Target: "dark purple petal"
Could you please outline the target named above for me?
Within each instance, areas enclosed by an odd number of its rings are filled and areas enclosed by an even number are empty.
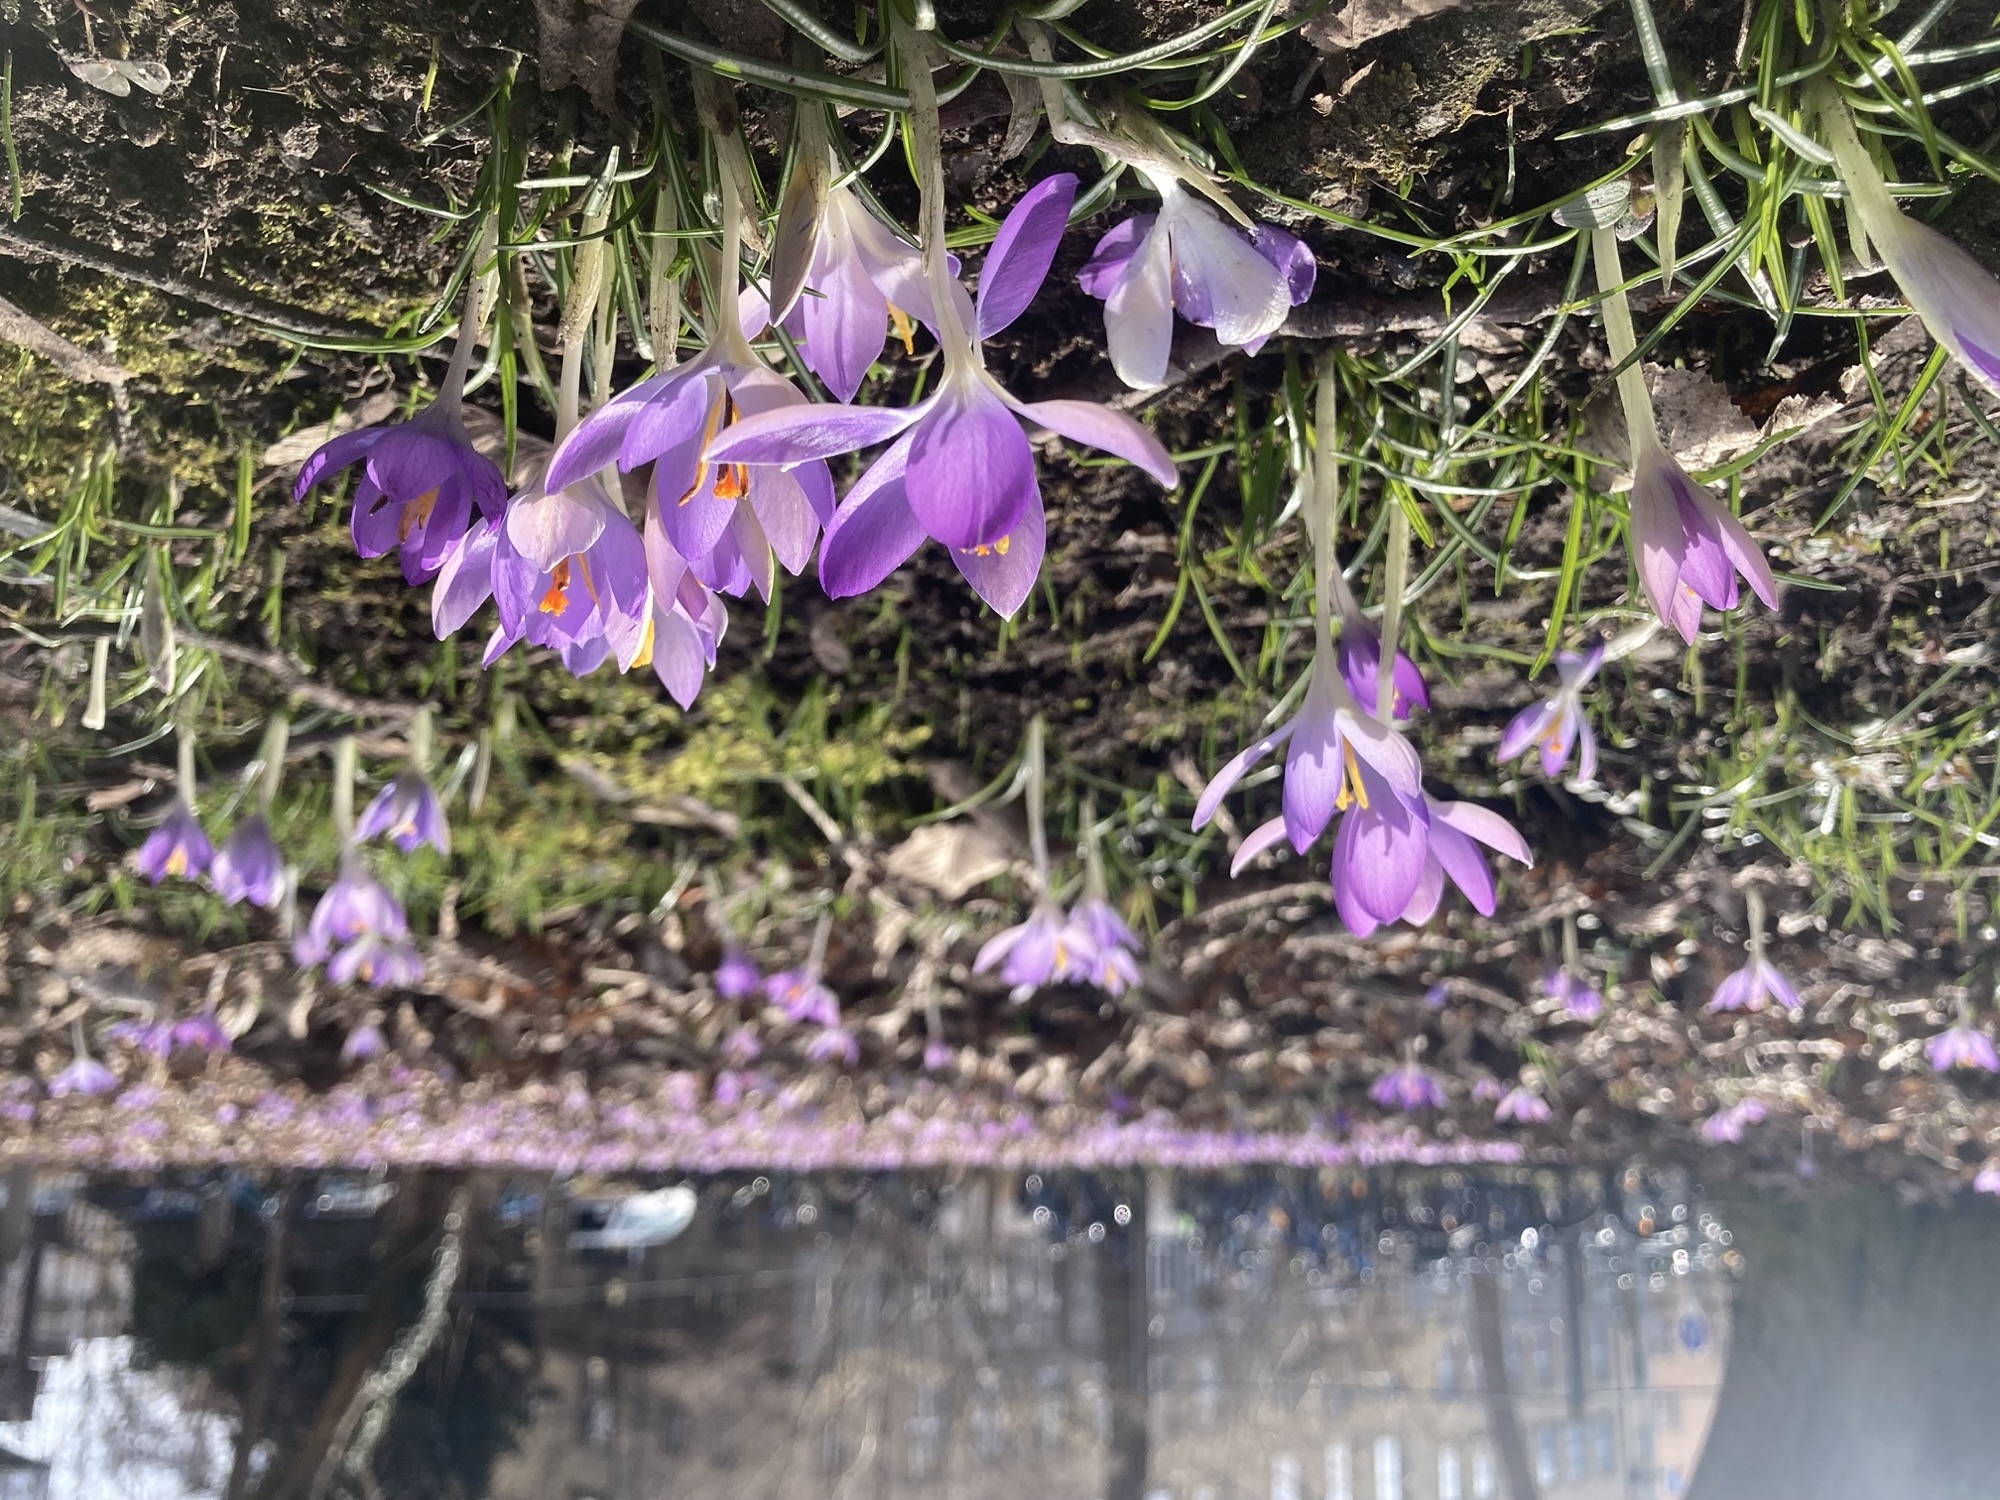
[[[913,430],[905,486],[909,506],[929,536],[954,549],[992,544],[1009,533],[1038,496],[1033,454],[1019,421],[982,373],[947,374],[935,402]]]
[[[227,903],[234,904],[247,900],[266,909],[275,907],[282,899],[286,885],[282,858],[263,815],[254,813],[240,822],[216,853],[208,873],[212,885]]]
[[[364,458],[390,429],[378,426],[359,429],[337,436],[319,447],[303,465],[295,483],[293,498],[296,502],[331,473],[347,467]]]
[[[1079,180],[1074,174],[1060,173],[1043,180],[1024,194],[1004,219],[981,268],[977,299],[978,337],[990,337],[1008,326],[1026,309],[1045,280],[1063,234]]]
[[[1258,223],[1251,231],[1251,245],[1283,276],[1292,306],[1301,305],[1310,298],[1316,279],[1316,259],[1310,247],[1288,231],[1266,223]]]
[[[213,859],[213,850],[193,811],[184,800],[177,799],[167,816],[142,845],[137,857],[137,867],[155,886],[166,877],[196,879],[207,871]]]

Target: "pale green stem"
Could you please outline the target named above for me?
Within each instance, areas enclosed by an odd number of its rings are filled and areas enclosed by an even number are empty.
[[[408,755],[411,765],[422,773],[428,765],[432,753],[433,731],[432,715],[428,708],[419,708],[413,716],[407,736]]]
[[[1385,724],[1392,722],[1395,686],[1394,668],[1401,625],[1401,616],[1409,564],[1410,524],[1407,509],[1394,495],[1385,495],[1390,510],[1385,556],[1384,596],[1377,670],[1377,701],[1374,707],[1375,716]]]
[[[1563,933],[1563,960],[1565,971],[1574,976],[1581,976],[1580,954],[1576,923],[1573,916],[1566,916],[1564,920]]]
[[[482,322],[481,309],[482,283],[479,277],[470,277],[453,354],[439,388],[438,404],[457,404],[462,398],[464,385]]]
[[[906,117],[911,136],[911,152],[920,178],[919,241],[948,375],[964,367],[974,345],[959,316],[956,289],[947,260],[945,199],[939,107],[926,49],[895,5],[889,6],[891,24],[912,105]]]
[[[1331,648],[1331,611],[1338,566],[1333,539],[1337,518],[1338,495],[1337,388],[1337,361],[1330,348],[1320,356],[1315,397],[1315,455],[1312,473],[1313,489],[1307,505],[1308,530],[1314,547],[1314,611],[1317,645]]]
[[[1631,463],[1635,469],[1642,454],[1661,449],[1657,422],[1639,361],[1635,358],[1637,343],[1628,300],[1622,288],[1623,277],[1616,234],[1611,228],[1594,228],[1591,233],[1595,274],[1603,299],[1601,304],[1609,352],[1615,365],[1622,365],[1616,381],[1626,420]]]
[[[1761,892],[1752,885],[1745,890],[1748,930],[1748,955],[1753,962],[1761,960],[1763,955],[1766,911]]]
[[[1085,894],[1088,899],[1108,900],[1108,886],[1103,865],[1098,828],[1096,823],[1094,797],[1086,795],[1082,811],[1085,864]]]
[[[267,729],[260,752],[261,764],[257,798],[259,811],[268,815],[281,786],[289,737],[289,717],[280,711],[272,719]]]
[[[833,919],[831,908],[821,911],[809,950],[806,969],[809,974],[818,976],[822,971]]]
[[[333,822],[344,847],[352,843],[354,827],[354,783],[357,759],[357,747],[353,736],[347,735],[336,741],[333,752],[332,803]]]
[[[1859,138],[1850,111],[1836,88],[1822,79],[1814,79],[1807,87],[1806,98],[1820,116],[1828,148],[1832,151],[1848,198],[1850,228],[1856,228],[1880,250],[1884,238],[1901,218],[1901,212],[1873,160]],[[1866,247],[1857,237],[1857,257],[1867,261]]]
[[[1046,899],[1050,893],[1050,865],[1044,820],[1045,788],[1046,778],[1044,745],[1045,731],[1043,718],[1038,713],[1030,722],[1026,746],[1025,789],[1026,809],[1038,899]]]
[[[99,636],[94,643],[88,698],[82,721],[84,728],[94,731],[103,730],[108,714],[107,688],[109,655],[111,642],[110,636]]]
[[[192,808],[196,802],[197,789],[194,736],[191,727],[184,723],[178,729],[177,790],[182,801]]]
[[[679,203],[669,180],[662,184],[656,195],[647,308],[648,329],[656,369],[664,371],[676,365],[681,310],[679,289],[671,274],[677,243],[671,236],[678,227]]]

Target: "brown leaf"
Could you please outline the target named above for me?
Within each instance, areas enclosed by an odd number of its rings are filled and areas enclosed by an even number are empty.
[[[610,113],[613,104],[616,54],[627,22],[636,5],[636,0],[536,0],[535,8],[539,25],[539,63],[544,87],[552,92],[573,82],[581,86],[599,112]]]
[[[1307,39],[1322,52],[1350,50],[1381,36],[1403,29],[1417,21],[1461,6],[1464,0],[1350,0],[1336,14],[1324,14],[1303,27]]]

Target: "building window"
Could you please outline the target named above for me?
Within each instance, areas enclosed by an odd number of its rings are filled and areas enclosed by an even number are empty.
[[[1594,1442],[1596,1467],[1601,1474],[1611,1475],[1617,1472],[1616,1429],[1612,1415],[1600,1414],[1594,1421]]]
[[[1586,1435],[1583,1422],[1572,1420],[1565,1426],[1565,1478],[1572,1480],[1583,1478],[1587,1473]]]
[[[1463,1490],[1460,1457],[1456,1446],[1448,1443],[1440,1447],[1438,1455],[1438,1500],[1463,1500]]]
[[[1559,1440],[1556,1428],[1550,1424],[1535,1429],[1536,1475],[1538,1483],[1544,1486],[1552,1485],[1559,1479]]]
[[[1273,1459],[1270,1490],[1271,1500],[1303,1500],[1303,1486],[1301,1465],[1296,1457],[1288,1453],[1279,1455]]]
[[[1497,1467],[1494,1454],[1488,1445],[1482,1442],[1474,1446],[1472,1453],[1472,1500],[1496,1500],[1498,1492]]]
[[[1403,1458],[1399,1439],[1392,1435],[1381,1435],[1375,1440],[1374,1451],[1375,1500],[1403,1500]]]
[[[1324,1453],[1326,1500],[1354,1500],[1352,1452],[1348,1443],[1341,1441],[1327,1444]]]

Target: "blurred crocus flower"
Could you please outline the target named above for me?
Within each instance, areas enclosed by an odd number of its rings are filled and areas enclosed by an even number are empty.
[[[763,980],[766,996],[784,1011],[788,1020],[795,1024],[812,1023],[830,1027],[837,1023],[839,1015],[838,999],[821,980],[817,970],[800,969],[777,972]]]
[[[835,598],[872,590],[929,538],[945,546],[975,591],[1004,617],[1017,613],[1038,574],[1045,546],[1045,522],[1031,445],[1020,423],[1024,418],[1073,441],[1127,459],[1167,486],[1178,480],[1173,459],[1150,432],[1129,416],[1099,404],[1081,400],[1018,401],[986,370],[980,341],[1007,327],[1026,309],[1046,277],[1078,185],[1073,174],[1057,174],[1026,192],[1003,222],[982,267],[976,305],[952,284],[948,306],[934,307],[944,370],[933,395],[908,408],[805,405],[750,414],[716,435],[706,454],[712,464],[802,466],[893,439],[893,443],[851,490],[828,527],[819,562],[822,587]]]
[[[1436,912],[1447,877],[1482,915],[1492,916],[1497,904],[1496,886],[1481,850],[1482,844],[1531,867],[1532,855],[1517,830],[1502,816],[1476,804],[1444,801],[1422,792],[1416,804],[1402,798],[1364,769],[1361,784],[1370,791],[1367,800],[1347,812],[1334,841],[1331,882],[1337,911],[1356,937],[1369,937],[1379,926],[1398,920],[1421,927]]]
[[[835,1024],[822,1026],[808,1043],[805,1050],[806,1061],[817,1064],[833,1062],[845,1067],[852,1067],[858,1063],[860,1055],[859,1044],[852,1032]]]
[[[1767,561],[1739,519],[1704,486],[1695,482],[1656,439],[1643,434],[1633,442],[1633,483],[1628,497],[1631,542],[1641,582],[1657,614],[1691,644],[1699,629],[1703,604],[1727,612],[1739,603],[1738,573],[1767,606],[1776,608],[1775,581]]]
[[[237,824],[214,857],[209,869],[209,881],[229,905],[247,900],[258,907],[274,908],[283,900],[286,884],[283,856],[276,845],[263,813],[254,813]]]
[[[308,923],[294,942],[294,959],[307,966],[323,962],[336,945],[350,943],[367,932],[391,939],[407,936],[407,917],[399,904],[351,852],[344,856],[338,877],[319,900]]]
[[[1015,1001],[1025,1000],[1034,991],[1053,982],[1079,982],[1089,978],[1098,957],[1089,935],[1051,902],[1039,902],[1026,921],[1006,929],[986,941],[975,958],[974,973],[985,973],[998,966],[1002,980],[1009,984]]]
[[[356,826],[356,838],[363,841],[380,836],[389,837],[407,854],[420,844],[429,843],[441,854],[449,853],[449,833],[444,813],[434,790],[422,772],[412,765],[381,790],[363,812]]]
[[[1934,339],[1992,392],[2000,395],[2000,282],[1961,247],[1928,225],[1905,214],[1895,202],[1879,170],[1858,137],[1848,108],[1835,88],[1820,81],[1810,87],[1843,183],[1849,214],[1857,219],[1868,241]]]
[[[1495,1109],[1494,1118],[1496,1122],[1544,1123],[1552,1117],[1552,1108],[1541,1095],[1524,1085],[1517,1085],[1500,1100]]]
[[[372,1022],[365,1022],[350,1030],[342,1046],[341,1059],[343,1063],[352,1064],[368,1060],[381,1055],[387,1050],[388,1043],[379,1025]]]
[[[1499,760],[1510,761],[1537,747],[1544,774],[1553,780],[1566,764],[1573,747],[1581,745],[1577,780],[1587,783],[1594,779],[1597,761],[1595,738],[1580,702],[1581,691],[1594,679],[1604,659],[1605,649],[1601,639],[1593,638],[1582,653],[1559,651],[1555,657],[1561,683],[1553,694],[1516,714],[1504,731],[1497,752]]]
[[[1120,996],[1140,979],[1136,956],[1141,942],[1108,901],[1099,897],[1089,897],[1077,903],[1070,915],[1068,928],[1083,933],[1091,953],[1089,982],[1110,995]]]
[[[1718,1011],[1746,1009],[1756,1011],[1775,1001],[1794,1013],[1802,1007],[1802,1000],[1789,980],[1759,953],[1753,953],[1749,963],[1729,975],[1719,983],[1707,1008]]]
[[[208,870],[213,858],[213,849],[187,799],[179,797],[161,824],[147,837],[136,858],[137,869],[156,885],[165,877],[195,879]]]
[[[380,988],[408,987],[422,979],[423,958],[406,936],[367,930],[351,940],[326,962],[327,977],[336,984],[350,984],[359,981]]]
[[[48,1082],[48,1093],[55,1098],[74,1093],[89,1096],[109,1092],[118,1086],[117,1076],[107,1067],[83,1053],[79,1053],[70,1065],[54,1075]]]
[[[172,1023],[170,1037],[172,1046],[216,1053],[231,1051],[231,1038],[219,1023],[211,1009],[204,1008],[201,1012]]]
[[[1331,569],[1329,581],[1332,603],[1342,617],[1336,652],[1342,675],[1356,701],[1372,714],[1378,705],[1381,640],[1379,627],[1363,611],[1338,567]],[[1427,686],[1411,658],[1400,649],[1394,655],[1391,720],[1407,720],[1415,708],[1429,708]],[[1310,477],[1305,482],[1310,490]]]
[[[2000,1072],[2000,1054],[1990,1036],[1966,1022],[1961,1023],[1930,1038],[1925,1049],[1928,1063],[1934,1071],[1942,1073],[1954,1069],[1969,1069],[1988,1072]]]
[[[1478,1102],[1493,1103],[1504,1097],[1507,1091],[1499,1081],[1490,1075],[1479,1077],[1471,1089],[1472,1098]]]
[[[718,994],[726,1000],[739,1000],[755,992],[762,983],[762,978],[755,963],[739,949],[732,946],[727,948],[721,961],[714,972],[714,982]]]
[[[1756,1099],[1746,1099],[1736,1104],[1722,1108],[1702,1122],[1701,1133],[1704,1139],[1712,1143],[1731,1143],[1740,1142],[1748,1125],[1762,1121],[1766,1114],[1765,1106]]]
[[[1137,215],[1115,226],[1100,240],[1078,279],[1084,292],[1104,302],[1108,350],[1115,372],[1131,387],[1151,390],[1167,382],[1175,315],[1214,331],[1218,343],[1255,353],[1284,320],[1290,309],[1311,297],[1317,268],[1311,249],[1288,232],[1263,223],[1244,231],[1225,222],[1219,212],[1165,173],[1140,169],[1162,200],[1158,214]]]
[[[758,1059],[763,1051],[762,1044],[755,1032],[746,1025],[739,1025],[726,1036],[720,1049],[723,1056],[733,1068],[742,1069]]]
[[[1593,1020],[1601,1014],[1604,1002],[1602,993],[1586,976],[1565,964],[1549,968],[1544,974],[1544,991],[1548,997],[1562,1004],[1569,1018],[1585,1021]]]
[[[950,1065],[952,1058],[951,1048],[941,1038],[932,1038],[926,1044],[923,1054],[923,1068],[929,1072],[941,1072]]]
[[[2000,1196],[2000,1164],[1987,1164],[1975,1175],[1972,1185],[1974,1191],[1992,1195]]]
[[[413,585],[435,576],[448,550],[465,533],[475,506],[489,517],[499,516],[506,502],[506,484],[498,468],[474,449],[462,417],[462,391],[474,342],[469,316],[436,398],[422,413],[400,425],[364,428],[332,439],[307,459],[294,488],[295,501],[335,472],[360,462],[365,467],[352,504],[351,531],[358,554],[371,558],[398,548],[405,579]]]
[[[1381,1107],[1406,1111],[1443,1107],[1446,1095],[1441,1083],[1434,1074],[1420,1067],[1412,1060],[1382,1075],[1370,1086],[1370,1098]]]

